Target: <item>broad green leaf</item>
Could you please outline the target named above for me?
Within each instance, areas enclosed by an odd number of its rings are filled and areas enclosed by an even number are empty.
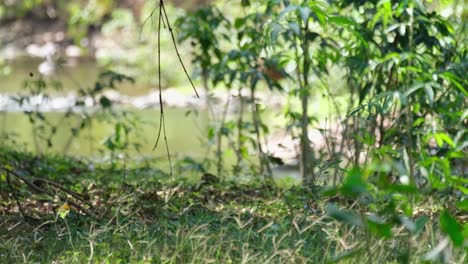
[[[329,22],[337,25],[344,26],[351,26],[355,25],[354,21],[351,20],[343,16],[330,16],[328,19]]]
[[[215,136],[215,132],[213,127],[210,127],[208,130],[208,138],[209,140],[213,140]]]
[[[399,218],[400,221],[407,230],[412,234],[417,234],[418,230],[418,225],[413,220],[406,216],[401,215]]]
[[[457,202],[456,204],[457,208],[463,211],[464,211],[468,212],[468,199],[465,199],[465,200]]]
[[[418,235],[423,229],[425,225],[429,219],[427,216],[424,215],[419,217],[415,220],[415,228],[413,233],[414,235]]]
[[[461,177],[455,176],[451,175],[453,176],[448,176],[447,179],[452,183],[458,184],[461,185],[466,185],[464,184],[468,185],[468,178]]]
[[[294,5],[290,5],[288,6],[284,9],[282,10],[278,16],[278,18],[282,18],[288,14],[289,13],[298,9],[298,6]]]
[[[424,86],[424,87],[426,94],[427,97],[429,101],[429,103],[432,107],[434,100],[434,93],[433,88],[429,85],[428,85]]]
[[[328,204],[325,209],[326,212],[329,217],[333,218],[338,221],[353,226],[357,226],[362,227],[363,225],[361,217],[354,213],[350,211],[346,210],[342,210],[340,209],[336,206],[332,204]]]
[[[358,168],[354,168],[349,171],[343,184],[341,190],[343,194],[353,196],[359,196],[365,192],[367,191],[367,183],[365,182],[363,172]]]
[[[412,126],[415,127],[416,127],[424,123],[425,123],[426,119],[421,117],[422,118],[418,118],[414,121]]]
[[[316,18],[321,25],[321,26],[325,26],[326,24],[327,14],[320,8],[315,5],[310,5],[310,9],[312,10],[315,15]],[[314,2],[316,1],[312,1],[310,2]]]
[[[300,7],[299,9],[299,13],[302,20],[304,24],[308,23],[308,20],[311,12],[310,8],[306,7]]]
[[[450,72],[445,72],[439,75],[441,76],[441,77],[449,82],[453,84],[466,96],[468,96],[468,93],[460,82],[459,83],[459,78],[454,74]]]
[[[396,193],[407,194],[414,194],[418,193],[418,189],[416,186],[407,184],[394,184],[390,186],[389,185],[388,190],[389,190]]]
[[[290,31],[294,32],[295,35],[300,35],[300,29],[299,25],[295,22],[290,22],[289,24],[288,22],[288,27]]]
[[[458,247],[463,245],[464,238],[461,227],[457,221],[446,211],[444,211],[439,218],[439,221],[442,231],[447,234],[450,238],[454,245]]]
[[[454,186],[466,195],[468,195],[468,188],[464,187],[460,185],[458,185]]]
[[[466,240],[468,237],[468,223],[465,223],[463,229],[463,236]]]
[[[405,91],[404,96],[407,97],[409,96],[416,91],[426,86],[426,83],[417,83],[411,86]]]
[[[436,141],[438,146],[441,147],[442,147],[444,142],[448,144],[449,146],[454,147],[455,147],[455,144],[451,138],[445,133],[439,132],[434,135],[434,137]]]
[[[371,233],[378,235],[380,237],[387,238],[391,238],[393,234],[392,235],[391,225],[387,223],[376,215],[370,215],[368,216],[367,217],[367,224]]]

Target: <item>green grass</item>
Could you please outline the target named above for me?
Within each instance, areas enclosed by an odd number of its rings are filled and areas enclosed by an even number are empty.
[[[95,207],[96,219],[79,213],[73,207],[65,218],[58,217],[59,209],[65,202],[32,192],[20,182],[12,180],[11,184],[17,190],[24,212],[35,219],[24,219],[19,212],[6,181],[5,173],[0,171],[0,263],[9,263],[175,263],[327,263],[331,262],[352,263],[421,263],[423,256],[444,239],[434,220],[429,220],[422,232],[413,236],[400,227],[392,228],[392,238],[384,239],[369,235],[365,229],[347,225],[333,220],[324,213],[324,206],[332,200],[297,187],[285,188],[266,186],[254,181],[247,184],[224,182],[212,184],[185,183],[181,180],[173,182],[162,172],[149,167],[129,166],[125,172],[125,183],[121,183],[124,171],[99,168],[89,170],[88,163],[59,157],[38,157],[28,154],[0,148],[0,165],[12,168],[24,176],[33,175],[49,178],[87,197]],[[452,263],[463,263],[467,254],[462,249],[450,250]],[[347,202],[341,199],[337,203],[344,207]]]

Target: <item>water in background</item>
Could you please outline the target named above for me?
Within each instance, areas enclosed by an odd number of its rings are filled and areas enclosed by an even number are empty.
[[[53,124],[59,124],[58,129],[51,142],[52,146],[47,146],[47,141],[40,137],[37,125],[31,124],[27,115],[19,111],[0,111],[0,140],[0,145],[14,142],[15,148],[35,152],[41,152],[88,157],[102,157],[109,154],[109,150],[106,150],[103,143],[114,131],[114,125],[109,122],[105,122],[105,116],[95,120],[91,127],[83,130],[77,137],[73,137],[71,129],[78,126],[79,118],[73,116],[63,119],[64,112],[48,112],[43,115]],[[192,157],[199,160],[206,157],[213,157],[214,146],[210,146],[207,140],[208,121],[206,112],[202,110],[195,114],[186,115],[188,111],[195,109],[187,107],[166,107],[165,112],[167,137],[171,154],[178,157]],[[138,118],[137,127],[131,130],[129,142],[139,144],[139,149],[131,147],[126,150],[127,155],[147,157],[165,158],[167,154],[163,142],[153,152],[153,147],[157,136],[159,119],[159,107],[144,109],[135,109],[120,107]],[[101,69],[96,64],[94,60],[81,60],[75,64],[66,64],[60,67],[52,77],[63,84],[63,88],[58,94],[66,95],[84,87],[92,87]],[[26,93],[23,88],[25,80],[30,77],[30,73],[37,74],[37,69],[42,60],[16,60],[9,64],[12,69],[12,74],[1,77],[0,88],[0,96],[10,95],[20,93]],[[118,92],[124,95],[135,96],[146,94],[151,91],[150,87],[137,81],[136,84],[125,84],[119,86]],[[235,153],[226,146],[226,154],[224,158],[227,164],[234,164]],[[286,170],[282,169],[275,171],[276,176],[298,175],[295,170]],[[275,117],[269,116],[267,118],[271,121]],[[47,91],[53,94],[57,91]],[[253,159],[257,157],[253,154]]]

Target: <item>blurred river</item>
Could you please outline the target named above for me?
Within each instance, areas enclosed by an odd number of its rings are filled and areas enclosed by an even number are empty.
[[[57,131],[51,142],[52,146],[48,147],[45,139],[41,139],[39,127],[31,123],[28,116],[17,109],[13,111],[8,109],[0,109],[0,139],[8,144],[14,143],[17,148],[32,151],[45,151],[49,153],[73,155],[88,157],[101,157],[110,152],[103,147],[104,140],[114,132],[114,124],[97,119],[90,128],[86,128],[80,132],[78,137],[73,137],[71,129],[79,125],[80,119],[75,115],[68,117],[63,122],[64,110],[60,111],[48,110],[44,115],[49,122],[54,125],[59,123]],[[189,106],[175,107],[166,106],[165,114],[167,137],[171,153],[178,157],[189,156],[198,159],[212,156],[214,152],[214,146],[209,147],[207,141],[207,134],[209,123],[206,111],[201,111],[196,114],[186,115],[195,108]],[[154,152],[153,147],[157,136],[159,117],[159,107],[153,105],[145,109],[141,109],[125,106],[117,106],[117,111],[127,111],[138,119],[137,127],[133,128],[130,134],[129,142],[139,144],[139,150],[131,148],[126,152],[133,156],[158,157],[165,158],[166,154],[163,141]],[[100,70],[93,60],[83,60],[73,65],[64,65],[52,78],[62,83],[64,88],[56,96],[62,96],[73,93],[80,87],[91,87],[94,83]],[[20,93],[25,94],[23,86],[30,73],[36,74],[40,60],[16,60],[8,66],[12,69],[11,74],[1,77],[0,88],[0,97],[7,98],[12,95]],[[137,84],[125,84],[118,87],[119,94],[133,98],[144,97],[154,91],[147,85]],[[287,170],[283,169],[274,170],[277,177],[290,176],[297,177],[297,172],[293,170]],[[235,159],[235,153],[227,147],[225,161],[232,164]],[[264,116],[270,122],[279,122],[272,113],[268,113]],[[55,91],[49,91],[52,95]]]

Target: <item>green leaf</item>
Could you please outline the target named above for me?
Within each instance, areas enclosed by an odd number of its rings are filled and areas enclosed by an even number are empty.
[[[387,187],[386,189],[395,193],[408,194],[414,194],[418,193],[418,189],[417,187],[413,185],[403,184],[394,184],[392,185]]]
[[[429,219],[427,216],[424,215],[419,217],[415,220],[415,228],[413,234],[416,235],[420,233],[423,229],[425,225]]]
[[[467,211],[468,213],[468,199],[465,199],[465,200],[457,202],[456,204],[457,208],[463,211]]]
[[[409,96],[416,91],[426,86],[426,83],[417,83],[415,84],[410,87],[405,91],[404,96],[407,97]]]
[[[209,140],[213,140],[215,136],[215,129],[212,127],[211,126],[208,130],[208,138]]]
[[[462,186],[460,185],[456,185],[458,186],[454,186],[466,195],[468,195],[468,188]]]
[[[402,225],[412,234],[416,234],[418,230],[418,227],[416,223],[411,220],[411,219],[406,216],[401,215],[400,217],[399,215],[399,219]]]
[[[463,229],[463,236],[464,238],[468,238],[468,223],[465,223]]]
[[[326,25],[327,14],[319,7],[316,5],[317,1],[310,1],[310,5],[309,5],[315,16],[315,17],[320,24],[322,26]]]
[[[289,24],[288,22],[288,27],[290,31],[294,32],[295,35],[299,35],[300,33],[300,29],[299,25],[295,22],[290,22]]]
[[[456,75],[451,72],[445,72],[439,75],[441,76],[441,77],[449,82],[453,84],[466,96],[468,96],[468,93],[463,86],[459,81],[459,79]]]
[[[464,238],[461,227],[457,221],[446,211],[444,211],[439,218],[439,222],[441,227],[441,230],[448,235],[455,246],[459,247],[463,245]]]
[[[453,141],[450,137],[450,136],[445,133],[439,132],[434,135],[434,137],[436,141],[438,146],[441,147],[442,147],[444,142],[448,144],[450,146],[454,148],[455,147],[456,147],[454,142]]]
[[[392,235],[391,225],[386,223],[384,223],[386,222],[378,217],[379,216],[374,215],[370,215],[368,216],[367,217],[367,224],[371,233],[379,236],[380,237],[387,238],[391,238],[393,234]]]
[[[345,180],[342,186],[341,190],[343,194],[353,196],[358,196],[362,194],[367,191],[367,184],[364,179],[362,170],[358,168],[354,168],[349,171]]]
[[[326,212],[329,217],[333,218],[338,221],[349,225],[354,226],[362,227],[363,225],[361,217],[350,211],[346,210],[342,210],[332,204],[328,204],[325,209]]]
[[[424,86],[424,87],[426,94],[427,97],[429,101],[429,103],[432,107],[434,100],[434,92],[431,86],[429,85],[428,85]]]
[[[351,20],[345,17],[341,16],[332,16],[330,17],[329,17],[328,21],[337,25],[344,26],[351,26],[355,25],[354,21]]]
[[[304,23],[304,24],[309,22],[308,21],[311,11],[309,7],[301,7],[299,10],[300,16]]]

